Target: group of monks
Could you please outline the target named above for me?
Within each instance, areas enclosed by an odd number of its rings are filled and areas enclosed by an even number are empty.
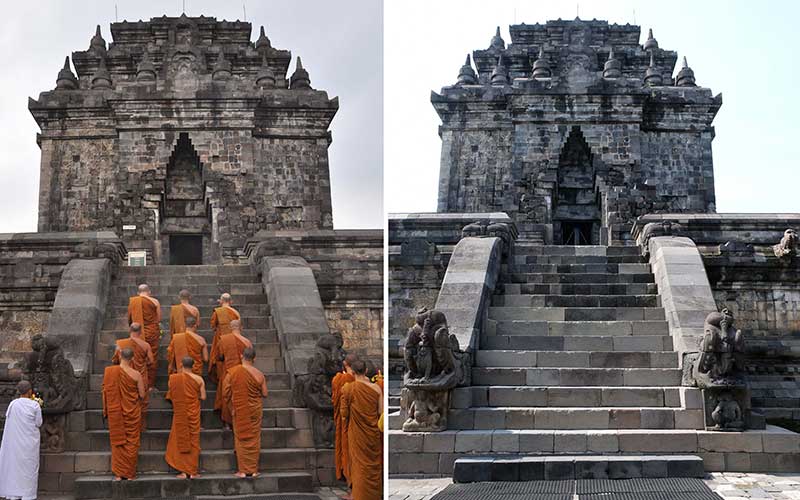
[[[371,380],[367,375],[369,365],[354,354],[348,354],[343,361],[343,371],[334,376],[332,383],[332,400],[334,411],[335,435],[335,467],[337,479],[345,479],[351,490],[350,500],[378,500],[382,499],[383,457],[383,379],[379,372]]]
[[[214,333],[210,352],[204,338],[197,333],[200,323],[199,310],[190,303],[191,295],[186,289],[179,293],[180,304],[171,306],[169,324],[170,341],[167,351],[169,380],[166,398],[173,404],[173,417],[165,458],[167,463],[180,473],[176,477],[188,479],[199,477],[201,402],[207,398],[202,368],[208,363],[208,377],[217,384],[214,409],[218,411],[224,427],[233,430],[238,469],[235,474],[239,477],[258,476],[261,443],[262,399],[268,395],[265,376],[254,366],[255,352],[252,343],[242,335],[240,314],[233,308],[230,294],[223,293],[209,320]],[[103,381],[103,416],[107,419],[112,454],[111,465],[115,480],[135,480],[141,433],[144,429],[150,393],[155,390],[162,317],[160,302],[152,296],[148,284],[138,286],[138,294],[130,298],[128,309],[129,337],[117,341],[111,365],[105,369]]]

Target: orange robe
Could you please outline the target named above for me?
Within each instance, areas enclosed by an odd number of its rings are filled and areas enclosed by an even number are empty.
[[[165,458],[167,463],[173,468],[179,471],[193,476],[198,473],[200,449],[200,428],[201,420],[200,383],[187,373],[176,373],[169,376],[169,389],[166,397],[172,401],[173,407],[173,418]]]
[[[261,447],[261,426],[263,410],[261,383],[243,364],[230,369],[223,384],[224,397],[229,407],[235,409],[235,415],[233,419],[234,443],[238,466],[238,471],[247,474],[253,474],[258,472]]]
[[[336,478],[340,480],[345,476],[347,457],[347,429],[345,423],[341,418],[341,414],[340,410],[342,389],[345,384],[354,381],[353,375],[343,372],[339,372],[334,377],[332,381],[332,393],[333,415],[335,427],[335,468]]]
[[[342,416],[348,423],[349,470],[352,483],[352,495],[354,500],[382,500],[383,455],[382,434],[377,425],[380,416],[378,412],[378,402],[382,396],[364,383],[358,381],[347,384],[343,389]]]
[[[111,450],[111,468],[114,475],[129,479],[136,477],[137,462],[140,443],[141,421],[141,408],[137,381],[127,374],[121,366],[112,365],[105,369],[102,388],[103,396],[103,414],[107,416]]]
[[[241,319],[239,313],[234,309],[227,307],[217,307],[212,314],[210,321],[211,327],[215,331],[212,343],[209,364],[209,375],[211,379],[221,384],[224,376],[220,376],[220,372],[222,372],[224,363],[218,360],[219,350],[219,341],[222,335],[231,333],[230,321]]]
[[[128,318],[129,324],[135,322],[142,325],[142,334],[145,340],[150,346],[155,359],[154,363],[148,367],[148,387],[154,387],[156,377],[158,356],[160,340],[160,325],[158,321],[158,308],[152,301],[147,298],[139,296],[130,297],[128,309]]]
[[[168,365],[170,374],[177,372],[176,367],[180,368],[184,357],[189,356],[195,360],[191,371],[197,375],[202,376],[203,368],[203,359],[202,355],[203,349],[203,345],[197,340],[195,336],[188,332],[174,333],[167,350]]]
[[[199,313],[181,304],[171,306],[170,315],[169,330],[171,334],[185,332],[186,330],[185,320],[186,316],[194,316],[196,320],[195,328],[200,328],[200,318]]]
[[[112,364],[116,365],[120,364],[120,352],[124,349],[129,348],[133,351],[134,355],[131,366],[140,373],[146,387],[148,387],[148,367],[149,363],[146,349],[141,346],[139,342],[130,338],[117,340],[116,344],[118,348],[115,352],[112,358]],[[145,398],[140,400],[141,410],[141,418],[142,430],[145,430],[146,424],[146,414],[149,404],[149,391],[145,394]]]
[[[242,354],[247,345],[233,334],[226,334],[221,337],[218,343],[218,353],[224,357],[224,361],[218,363],[218,367],[216,372],[219,382],[215,397],[214,410],[220,410],[222,420],[230,424],[232,420],[229,407],[224,397],[222,388],[227,372],[234,367],[241,364]]]

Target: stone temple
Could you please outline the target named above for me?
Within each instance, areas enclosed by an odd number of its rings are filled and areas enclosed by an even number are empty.
[[[800,471],[800,412],[797,351],[800,328],[800,265],[796,252],[800,214],[716,214],[712,152],[713,120],[722,103],[677,53],[661,47],[651,31],[643,37],[639,27],[576,19],[509,26],[509,44],[498,29],[487,48],[471,52],[451,83],[430,96],[442,123],[438,213],[390,214],[389,235],[390,475],[452,476],[456,482],[547,479],[698,477],[706,471]]]
[[[0,409],[4,410],[20,377],[28,377],[45,397],[40,493],[69,494],[77,498],[186,498],[312,491],[316,486],[334,484],[329,378],[340,368],[345,349],[381,365],[383,337],[383,231],[333,229],[328,157],[332,137],[329,126],[339,107],[338,99],[314,87],[308,70],[289,51],[273,47],[263,28],[253,42],[251,23],[184,16],[112,23],[108,43],[99,25],[86,50],[73,51],[60,71],[54,69],[55,87],[29,102],[29,109],[42,131],[36,137],[41,151],[38,233],[0,234]],[[165,319],[181,288],[189,288],[202,316],[200,334],[211,340],[208,318],[221,293],[230,292],[243,320],[244,333],[257,347],[256,366],[266,373],[270,394],[265,401],[260,478],[235,481],[233,442],[212,409],[214,384],[203,409],[200,464],[202,480],[175,482],[163,458],[171,421],[171,407],[164,397],[167,379],[165,351],[169,335],[163,336],[156,393],[151,398],[139,461],[140,480],[111,485],[108,429],[102,419],[100,389],[116,340],[127,336],[126,301],[144,281],[162,303]]]

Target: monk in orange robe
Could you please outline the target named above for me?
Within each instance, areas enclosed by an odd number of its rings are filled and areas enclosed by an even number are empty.
[[[370,381],[378,385],[382,392],[384,389],[383,380],[383,376],[381,372],[375,365],[371,360],[366,360],[367,370],[366,374]]]
[[[196,329],[200,327],[200,316],[199,309],[190,303],[191,298],[191,294],[187,289],[182,289],[178,295],[180,303],[171,307],[170,313],[169,330],[170,334],[181,333],[186,331],[185,318],[194,316]]]
[[[343,361],[343,371],[337,373],[332,380],[332,396],[333,414],[335,429],[335,468],[336,478],[340,480],[346,477],[350,485],[349,476],[347,473],[347,431],[345,423],[342,419],[340,410],[341,404],[341,392],[344,385],[355,380],[351,366],[358,358],[355,354],[348,354]]]
[[[352,496],[354,500],[382,500],[382,477],[383,457],[382,434],[378,427],[378,422],[383,409],[383,398],[382,391],[366,377],[366,364],[359,359],[352,364],[355,380],[343,386],[341,410],[342,417],[347,423],[348,444],[349,454],[348,461],[352,484]]]
[[[184,318],[185,327],[185,331],[172,334],[171,340],[167,350],[168,368],[168,374],[180,372],[179,361],[188,356],[194,358],[193,373],[202,376],[204,363],[209,359],[207,343],[203,337],[196,333],[196,321],[194,316],[188,316]]]
[[[171,400],[173,405],[173,418],[165,458],[169,465],[180,472],[177,477],[183,479],[193,479],[201,476],[198,474],[200,449],[201,403],[206,397],[205,385],[202,377],[195,375],[192,371],[194,359],[188,356],[182,359],[182,368],[180,372],[169,376],[167,399]]]
[[[218,343],[217,359],[221,362],[217,364],[216,375],[219,381],[215,399],[214,409],[219,411],[225,428],[229,428],[232,422],[232,417],[230,412],[230,408],[225,399],[221,389],[228,371],[234,367],[242,363],[242,354],[245,349],[252,346],[251,342],[241,334],[240,320],[233,320],[230,324],[231,333],[222,335]]]
[[[155,362],[155,358],[149,344],[141,338],[141,324],[133,322],[129,327],[129,338],[116,340],[116,349],[112,359],[112,364],[120,364],[120,355],[121,351],[127,348],[133,350],[133,358],[131,362],[131,366],[140,373],[146,387],[148,387],[148,367]],[[142,431],[146,426],[146,414],[149,403],[149,392],[141,401],[141,415]]]
[[[263,410],[262,398],[267,397],[268,393],[265,376],[253,365],[255,358],[255,351],[253,347],[248,347],[243,352],[241,365],[235,366],[228,371],[223,384],[224,397],[231,412],[233,423],[234,439],[238,468],[236,476],[242,478],[249,476],[253,477],[258,476],[259,463],[261,447],[261,426]]]
[[[120,364],[107,367],[104,373],[102,392],[103,416],[107,417],[111,450],[111,468],[117,482],[122,479],[134,479],[136,475],[141,428],[141,407],[140,400],[144,398],[146,393],[145,381],[137,370],[133,368],[131,364],[134,357],[133,349],[125,348],[120,352]]]
[[[210,357],[211,361],[209,368],[209,375],[212,380],[221,384],[224,379],[217,374],[223,370],[223,364],[219,359],[219,348],[218,343],[222,335],[227,334],[231,332],[230,321],[241,320],[241,315],[231,306],[232,300],[230,293],[223,293],[219,299],[220,307],[215,308],[212,314],[210,321],[211,327],[214,331],[214,336],[212,340],[211,353]]]
[[[157,356],[160,340],[160,322],[162,318],[161,308],[159,301],[151,296],[151,290],[147,284],[141,284],[138,288],[138,295],[130,298],[128,309],[128,323],[138,323],[142,325],[144,340],[150,345],[151,349],[155,356],[155,360],[148,368],[148,377],[147,382],[150,389],[155,388],[155,383],[157,368]]]

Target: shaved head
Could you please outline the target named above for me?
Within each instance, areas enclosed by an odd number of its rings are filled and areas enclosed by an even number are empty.
[[[131,361],[133,359],[134,355],[134,354],[133,350],[129,348],[125,348],[120,351],[121,358],[127,361]]]
[[[365,375],[366,369],[366,363],[359,359],[355,361],[354,361],[351,367],[355,373],[361,375]]]
[[[196,326],[197,322],[196,318],[193,316],[186,316],[184,320],[185,326],[188,327],[192,328]]]
[[[230,293],[223,293],[220,297],[220,301],[224,303],[230,303],[232,299]]]
[[[183,358],[181,363],[182,363],[183,368],[190,369],[192,369],[194,365],[194,360],[191,356],[187,356]]]
[[[150,288],[149,285],[143,283],[138,286],[138,292],[141,293],[148,293],[150,292]]]
[[[32,391],[32,386],[30,382],[26,380],[22,380],[17,384],[16,389],[19,396],[23,396],[27,394]]]
[[[179,292],[178,296],[180,300],[187,300],[191,299],[191,294],[187,289],[183,289]]]
[[[141,325],[138,323],[136,322],[132,322],[129,327],[129,331],[135,333],[140,333],[141,331]]]
[[[345,365],[352,367],[353,363],[359,359],[357,355],[353,353],[350,353],[345,356],[344,362]]]
[[[244,359],[250,362],[253,362],[255,358],[256,354],[255,349],[252,347],[248,347],[246,348],[245,348],[242,354],[243,359]]]

